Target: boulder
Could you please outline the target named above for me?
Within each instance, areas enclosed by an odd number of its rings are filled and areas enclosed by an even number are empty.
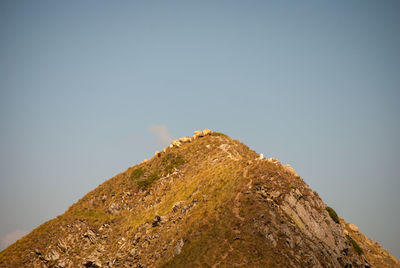
[[[61,268],[66,268],[67,266],[66,260],[61,260],[59,261],[58,261],[57,266],[54,267]]]
[[[179,141],[183,143],[190,142],[191,140],[191,138],[189,137],[183,137],[179,138]]]
[[[93,245],[96,241],[96,234],[92,231],[89,229],[88,228],[87,232],[85,232],[83,236],[89,239],[92,244],[93,242]]]
[[[60,254],[55,250],[53,249],[45,256],[45,260],[50,261],[55,261],[59,259],[60,258]]]
[[[359,228],[354,224],[348,224],[349,229],[355,232],[358,232],[359,230]]]
[[[172,210],[173,212],[177,212],[183,203],[184,202],[181,201],[177,202],[173,205]]]
[[[153,227],[159,226],[161,221],[161,217],[157,215],[156,215],[153,220],[152,224],[152,228]]]
[[[183,238],[180,238],[177,242],[175,248],[175,256],[180,254],[184,245],[184,241]]]
[[[203,132],[198,130],[196,131],[194,131],[194,132],[193,138],[195,139],[199,137],[202,137],[203,136]]]
[[[62,251],[65,253],[67,250],[67,246],[65,242],[63,240],[59,239],[57,245],[61,250]]]
[[[287,171],[295,176],[298,176],[297,172],[288,164],[282,166],[285,168],[286,172]]]
[[[84,260],[83,263],[84,267],[95,268],[100,268],[101,266],[101,264],[99,260],[95,259],[92,259],[88,260]]]
[[[276,165],[280,163],[278,159],[274,158],[268,158],[267,161]]]
[[[111,214],[115,214],[119,212],[118,211],[122,208],[116,203],[112,203],[108,209],[107,212]]]
[[[190,206],[188,205],[186,205],[182,208],[181,213],[184,214],[190,209]]]
[[[171,144],[172,146],[172,147],[176,146],[174,147],[180,147],[181,146],[181,142],[178,140],[174,140],[174,142],[173,140]]]
[[[206,129],[203,130],[202,133],[203,136],[211,135],[212,131],[211,130],[206,128]]]

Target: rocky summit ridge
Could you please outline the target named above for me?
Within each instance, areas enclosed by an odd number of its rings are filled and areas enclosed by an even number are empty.
[[[322,201],[316,192],[309,188],[292,167],[280,163],[277,159],[267,158],[250,149],[246,145],[223,134],[207,130],[195,132],[193,137],[184,137],[172,142],[170,146],[155,154],[152,158],[130,168],[103,183],[74,204],[63,214],[41,225],[0,253],[0,267],[227,267],[400,267],[398,260],[378,244],[358,231],[357,226],[347,223]]]

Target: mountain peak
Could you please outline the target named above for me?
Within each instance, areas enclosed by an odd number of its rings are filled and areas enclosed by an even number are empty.
[[[370,267],[374,266],[399,267],[399,262],[385,250],[336,215],[289,165],[282,165],[276,158],[265,158],[242,143],[224,134],[205,129],[194,133],[193,137],[183,137],[173,141],[167,148],[155,153],[154,157],[130,168],[100,185],[72,206],[62,215],[41,225],[29,234],[0,253],[0,267],[191,267],[195,266],[228,267],[240,266],[249,267]]]

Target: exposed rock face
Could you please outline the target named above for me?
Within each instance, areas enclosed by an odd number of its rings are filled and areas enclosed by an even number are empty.
[[[342,251],[348,248],[347,242],[340,225],[334,223],[326,213],[320,213],[326,208],[325,204],[318,199],[314,197],[312,192],[310,193],[310,197],[305,198],[296,188],[297,191],[293,190],[284,196],[280,207],[293,221],[299,230],[309,238],[305,243],[309,243],[309,246],[315,250],[315,255],[311,255],[315,263],[323,266],[318,259],[317,254],[328,252],[333,257],[332,262],[334,266],[341,267],[340,261],[348,263],[352,263],[351,259],[348,259],[347,256],[342,254]],[[292,233],[287,229],[286,233],[288,245],[295,245],[297,235]],[[314,205],[310,203],[314,201]]]
[[[290,166],[281,164],[277,159],[261,157],[242,143],[220,134],[207,130],[195,132],[194,138],[185,137],[174,141],[172,147],[166,148],[151,159],[133,167],[105,182],[69,208],[66,213],[40,226],[25,237],[0,253],[0,267],[199,267],[374,267],[400,267],[399,262],[378,244],[360,233],[358,229],[342,220],[337,224],[327,211],[326,206],[316,192],[312,191]],[[355,242],[362,250],[356,249]]]
[[[369,267],[400,267],[399,261],[391,254],[386,250],[377,242],[367,237],[358,231],[358,227],[351,229],[350,224],[346,223],[345,220],[341,219],[340,222],[345,234],[354,239],[364,251],[363,259]]]

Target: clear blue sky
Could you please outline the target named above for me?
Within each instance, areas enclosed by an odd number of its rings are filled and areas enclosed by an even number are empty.
[[[0,238],[16,232],[28,231],[63,212],[86,193],[107,179],[150,156],[162,147],[149,127],[165,125],[173,137],[191,135],[194,130],[207,127],[227,134],[246,143],[254,150],[292,165],[311,187],[345,219],[359,226],[361,230],[400,257],[400,107],[400,1],[318,1],[0,1]]]

